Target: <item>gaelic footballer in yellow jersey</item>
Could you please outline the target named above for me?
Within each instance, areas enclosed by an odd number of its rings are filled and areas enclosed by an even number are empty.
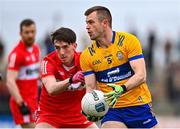
[[[129,63],[129,62],[140,58],[144,58],[143,55],[141,45],[139,41],[136,37],[131,34],[122,32],[117,32],[113,31],[113,33],[112,44],[107,48],[105,48],[99,47],[98,42],[94,41],[92,43],[89,47],[87,47],[85,51],[81,54],[80,64],[85,76],[91,74],[95,74],[96,78],[97,84],[101,90],[105,93],[112,91],[111,87],[107,86],[108,83],[114,83],[119,85],[120,86],[124,84],[128,79],[134,75],[134,73]],[[120,96],[120,97],[117,101],[115,108],[133,106],[146,104],[151,102],[151,96],[148,87],[146,83],[143,83],[138,86],[128,91]]]

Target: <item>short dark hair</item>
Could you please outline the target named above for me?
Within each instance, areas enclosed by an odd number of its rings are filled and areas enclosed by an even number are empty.
[[[62,28],[57,29],[56,31],[51,34],[52,41],[54,44],[54,40],[63,41],[68,43],[69,44],[75,43],[76,41],[76,35],[74,31],[68,28],[60,27]]]
[[[29,26],[36,23],[31,19],[24,19],[20,24],[20,31],[22,31],[23,26]]]
[[[97,13],[98,19],[101,21],[105,19],[108,19],[109,25],[112,29],[112,18],[111,13],[109,9],[103,6],[95,6],[93,7],[92,7],[86,10],[84,14],[86,16],[87,16],[93,12],[96,11]]]

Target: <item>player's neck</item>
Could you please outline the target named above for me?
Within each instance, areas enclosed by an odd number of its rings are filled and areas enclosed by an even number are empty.
[[[74,67],[74,59],[71,59],[73,60],[66,63],[63,63],[63,66],[70,67]]]
[[[108,48],[108,45],[109,47],[112,43],[112,41],[113,35],[112,30],[110,31],[106,31],[102,37],[97,40],[99,45],[100,45],[100,47],[104,48]]]
[[[27,48],[31,48],[32,47],[34,43],[28,44],[30,43],[28,43],[22,39],[22,41],[26,47]]]
[[[68,71],[73,68],[74,68],[74,65],[70,66],[67,66],[63,64],[64,69],[66,69]]]

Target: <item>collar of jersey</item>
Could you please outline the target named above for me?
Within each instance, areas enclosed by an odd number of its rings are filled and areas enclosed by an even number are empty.
[[[116,32],[114,31],[112,31],[113,35],[112,37],[112,41],[110,41],[114,44]],[[99,41],[96,41],[96,45],[99,49],[100,46],[98,42]]]
[[[25,44],[23,40],[20,40],[19,42],[22,48],[26,50],[28,51],[26,52],[32,53],[27,50],[27,46]],[[33,44],[32,49],[33,49],[34,49],[34,45]],[[32,51],[33,51],[33,50],[32,50]]]

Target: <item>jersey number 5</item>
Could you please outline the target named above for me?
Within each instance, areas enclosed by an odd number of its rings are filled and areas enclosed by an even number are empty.
[[[113,58],[109,57],[107,59],[108,64],[111,64],[112,63],[112,59]]]

